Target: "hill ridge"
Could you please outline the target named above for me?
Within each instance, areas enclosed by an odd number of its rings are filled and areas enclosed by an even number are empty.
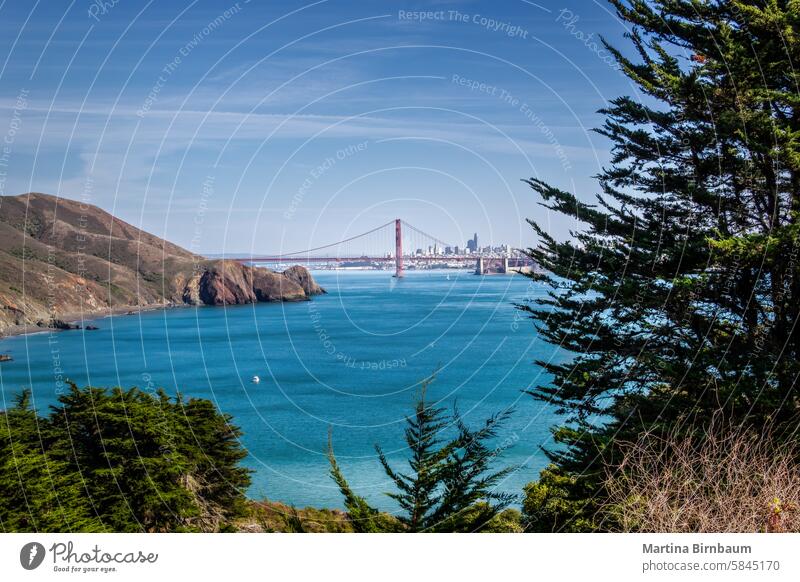
[[[207,259],[131,224],[92,204],[38,192],[0,197],[0,334],[24,331],[31,327],[58,327],[63,325],[61,320],[91,318],[104,313],[129,309],[189,305],[219,305],[274,301],[300,301],[323,292],[305,268],[299,266],[282,273],[220,259]]]

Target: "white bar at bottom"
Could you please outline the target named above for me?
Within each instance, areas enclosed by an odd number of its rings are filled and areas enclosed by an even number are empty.
[[[0,534],[0,580],[172,580],[192,582],[207,580],[231,581],[291,579],[338,581],[466,581],[561,580],[571,581],[628,580],[800,580],[800,534],[411,534]],[[27,570],[21,562],[37,559],[40,547],[44,548],[44,557],[36,568]],[[40,543],[32,559],[30,546]]]

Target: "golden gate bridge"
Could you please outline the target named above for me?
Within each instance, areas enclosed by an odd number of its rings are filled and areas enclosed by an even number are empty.
[[[443,241],[415,227],[402,219],[396,219],[364,232],[335,242],[312,248],[288,253],[242,256],[224,256],[228,260],[250,263],[261,263],[330,264],[364,266],[371,265],[394,265],[395,277],[402,278],[408,265],[415,269],[418,264],[453,266],[474,264],[476,275],[492,272],[506,273],[533,266],[532,260],[526,256],[510,249],[505,252],[467,252],[463,247]]]

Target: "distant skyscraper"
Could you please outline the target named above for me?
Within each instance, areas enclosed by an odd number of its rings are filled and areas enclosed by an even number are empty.
[[[467,241],[466,246],[468,251],[473,253],[478,251],[478,237],[477,233],[475,233],[473,239]]]

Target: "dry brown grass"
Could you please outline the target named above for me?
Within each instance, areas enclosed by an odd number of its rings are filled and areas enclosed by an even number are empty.
[[[800,532],[800,466],[797,448],[776,444],[768,431],[760,433],[735,427],[716,418],[706,430],[696,432],[696,437],[659,436],[649,432],[626,447],[624,459],[620,466],[607,468],[606,488],[610,495],[604,512],[617,529],[624,531],[721,533],[726,532]]]
[[[236,529],[241,532],[262,533],[349,533],[353,531],[352,526],[345,512],[338,510],[307,508],[298,509],[285,504],[265,500],[247,502],[250,510],[248,516],[239,520],[235,525]]]

